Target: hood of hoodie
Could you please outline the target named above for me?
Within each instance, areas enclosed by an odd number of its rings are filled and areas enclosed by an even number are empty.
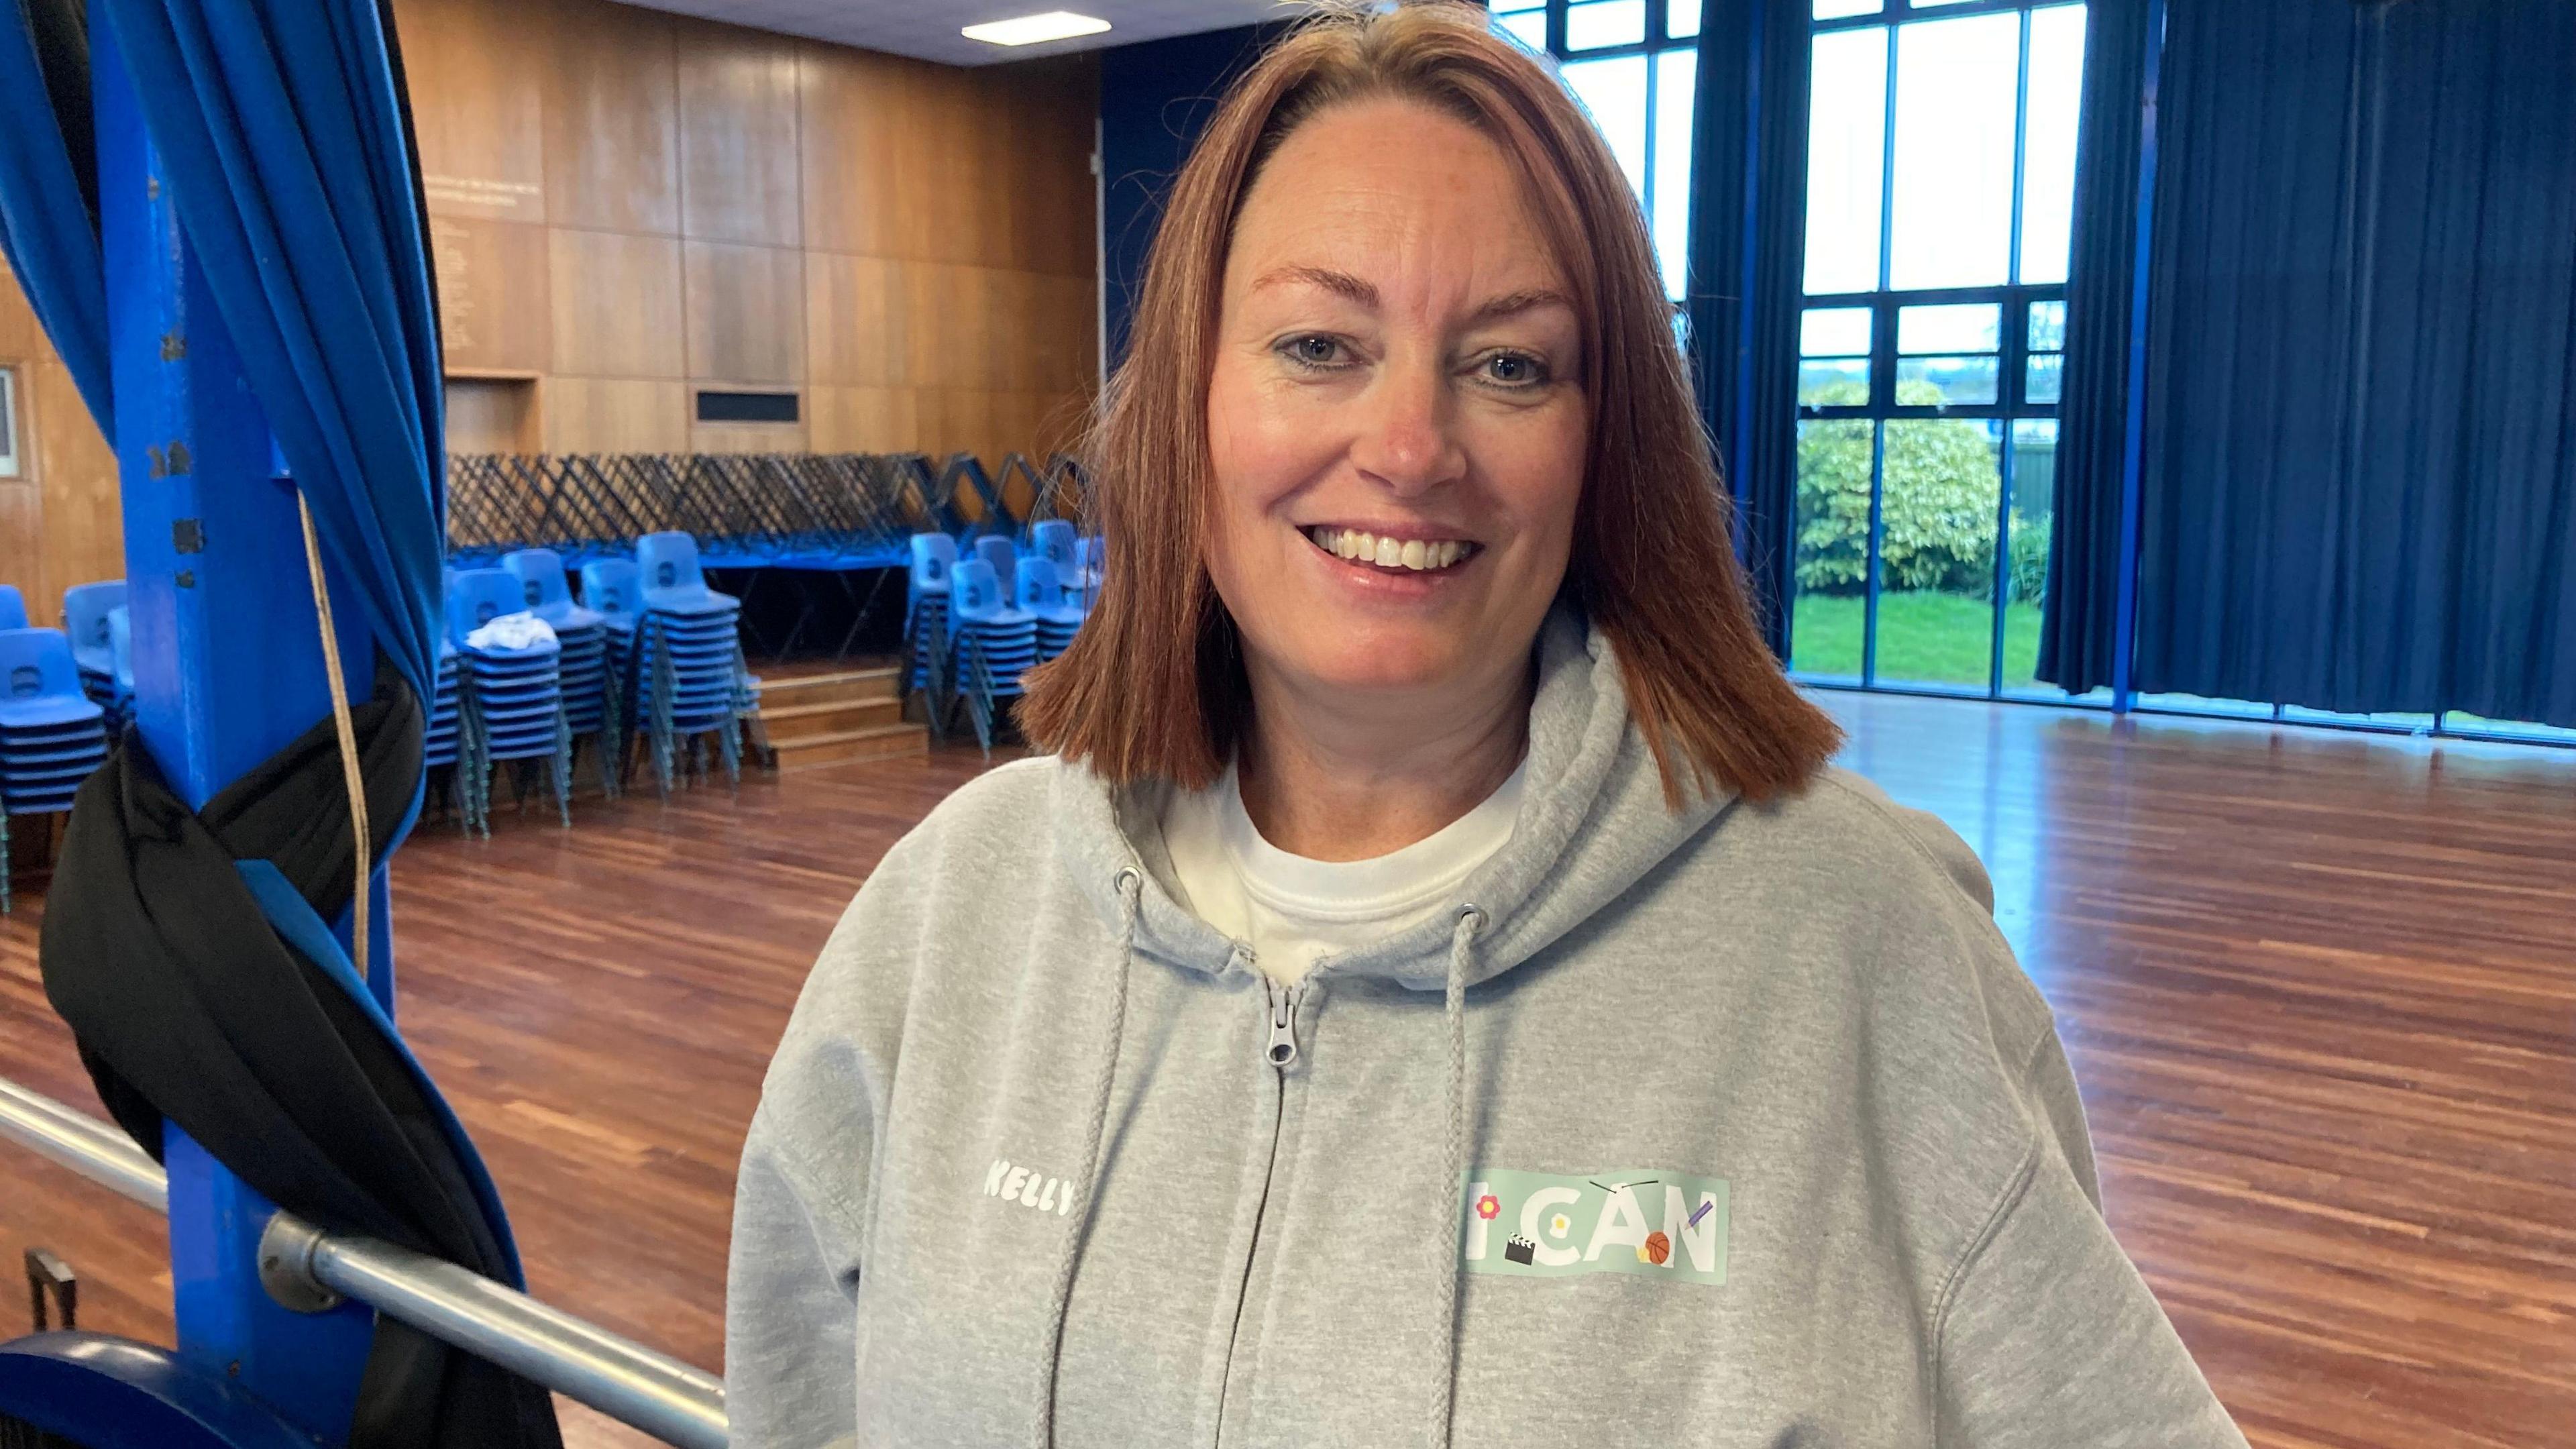
[[[1529,716],[1524,794],[1511,838],[1461,884],[1451,911],[1371,947],[1318,962],[1314,976],[1378,976],[1418,990],[1441,991],[1449,967],[1457,912],[1472,909],[1483,919],[1463,984],[1472,986],[1509,971],[1600,911],[1735,803],[1731,794],[1697,794],[1679,811],[1668,809],[1654,756],[1630,723],[1621,667],[1610,642],[1567,605],[1549,616],[1535,645],[1537,681]],[[1177,901],[1158,823],[1169,786],[1115,787],[1087,771],[1067,770],[1059,778],[1053,817],[1057,848],[1101,921],[1115,931],[1124,924],[1120,874],[1132,870],[1143,876],[1133,936],[1138,953],[1212,975],[1228,969],[1236,945]]]

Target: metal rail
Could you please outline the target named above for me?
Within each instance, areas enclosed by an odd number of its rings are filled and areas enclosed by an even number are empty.
[[[726,1449],[729,1431],[722,1386],[712,1375],[650,1350],[454,1264],[371,1239],[331,1235],[280,1212],[263,1238],[263,1277],[290,1307],[326,1306],[341,1294],[683,1449]],[[0,1079],[0,1134],[139,1203],[167,1212],[164,1170],[116,1128],[17,1084]]]

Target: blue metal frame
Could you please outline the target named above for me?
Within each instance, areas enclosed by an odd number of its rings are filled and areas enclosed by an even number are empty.
[[[107,15],[94,3],[91,16],[102,240],[107,280],[138,732],[178,795],[196,807],[329,713],[330,704],[294,489],[278,477],[274,444],[177,217]],[[372,1313],[358,1305],[306,1317],[273,1304],[258,1282],[256,1243],[274,1208],[174,1128],[167,1136],[171,1260],[179,1358],[192,1367],[236,1385],[326,1445],[345,1441],[372,1335]],[[359,609],[337,610],[342,668],[360,687],[373,676],[374,650]],[[370,986],[389,1007],[393,983],[382,864],[369,892],[376,904]]]
[[[66,1331],[38,1334],[0,1345],[0,1397],[12,1415],[42,1432],[97,1449],[312,1449],[312,1440],[232,1384],[159,1348],[99,1334]]]

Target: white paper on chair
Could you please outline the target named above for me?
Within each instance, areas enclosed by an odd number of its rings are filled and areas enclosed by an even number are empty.
[[[480,650],[523,650],[537,645],[557,643],[557,638],[551,627],[534,613],[524,611],[496,617],[469,633],[464,641],[469,647]]]

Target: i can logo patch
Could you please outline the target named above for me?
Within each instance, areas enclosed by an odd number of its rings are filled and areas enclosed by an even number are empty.
[[[1471,1171],[1464,1185],[1462,1264],[1469,1272],[1553,1277],[1606,1272],[1638,1274],[1713,1286],[1724,1284],[1728,1235],[1728,1185],[1725,1180],[1691,1177],[1667,1170],[1620,1170],[1573,1176],[1488,1168]]]

